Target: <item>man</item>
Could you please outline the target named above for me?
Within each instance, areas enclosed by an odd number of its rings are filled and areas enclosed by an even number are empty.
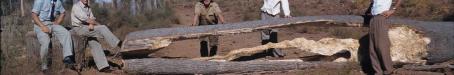
[[[71,18],[73,29],[77,34],[81,36],[88,37],[88,44],[89,46],[98,70],[103,71],[111,71],[111,69],[108,63],[106,56],[103,51],[103,49],[97,39],[99,39],[97,38],[103,39],[113,48],[117,47],[119,45],[120,41],[105,25],[98,25],[100,24],[94,20],[96,19],[94,16],[89,6],[89,0],[81,0],[72,6]]]
[[[286,18],[290,18],[291,17],[290,12],[289,4],[288,0],[264,0],[263,5],[261,9],[262,13],[261,14],[261,19],[264,20],[279,18],[278,14],[281,12],[281,6],[284,13],[284,17]],[[266,29],[262,31],[261,36],[262,34],[261,40],[262,38],[262,45],[269,43],[269,42],[276,43],[278,42],[277,34],[277,30],[275,29]],[[278,57],[282,57],[286,55],[281,51],[282,50],[271,48],[273,49],[269,49],[268,52],[273,54],[273,56]]]
[[[400,5],[401,1],[402,0],[397,0],[394,7],[391,7],[393,2],[391,1],[393,0],[373,0],[369,13],[372,17],[370,21],[369,28],[370,26],[369,35],[369,40],[370,42],[369,51],[372,67],[376,73],[373,74],[378,75],[388,75],[392,73],[394,69],[393,66],[392,60],[390,54],[390,41],[388,35],[389,22],[387,20],[396,10]]]
[[[60,42],[63,48],[63,56],[64,60],[63,61],[66,65],[70,65],[74,63],[71,58],[72,54],[72,48],[73,46],[70,32],[63,27],[63,26],[59,24],[63,21],[64,17],[65,10],[62,4],[61,0],[35,0],[32,11],[32,16],[34,24],[34,31],[36,32],[38,40],[41,46],[40,47],[40,58],[42,63],[41,64],[41,68],[43,71],[48,69],[48,62],[47,58],[50,41],[51,36],[55,36]]]
[[[204,25],[215,25],[220,23],[222,24],[225,22],[223,17],[222,12],[217,3],[216,3],[211,0],[201,0],[201,1],[196,3],[195,8],[195,14],[193,22],[193,25],[203,26]],[[217,51],[218,41],[218,36],[208,36],[210,37],[202,38],[200,43],[201,45],[200,52],[202,57],[213,56],[215,55]]]

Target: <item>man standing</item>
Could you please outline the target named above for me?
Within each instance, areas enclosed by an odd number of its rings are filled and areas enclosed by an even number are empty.
[[[63,58],[64,58],[63,62],[68,65],[73,64],[74,62],[70,56],[72,56],[72,50],[73,46],[72,44],[71,35],[69,31],[65,29],[62,25],[58,25],[63,21],[64,17],[65,10],[63,7],[61,0],[35,0],[32,11],[32,16],[34,24],[34,31],[36,32],[38,40],[41,46],[40,50],[41,68],[43,71],[48,69],[48,61],[47,59],[48,51],[50,43],[50,38],[52,35],[57,37],[63,47]]]
[[[390,54],[390,43],[391,45],[388,35],[388,28],[390,27],[390,23],[386,20],[396,11],[397,7],[399,7],[401,0],[397,0],[394,7],[391,7],[393,3],[392,0],[373,0],[369,13],[372,17],[370,21],[369,40],[370,42],[369,51],[372,67],[376,73],[373,74],[378,75],[388,75],[392,73],[394,69],[393,66],[392,60]]]
[[[211,0],[201,0],[201,1],[196,3],[195,8],[195,14],[193,22],[193,25],[203,26],[204,25],[211,25],[222,24],[225,22],[223,17],[222,12],[218,5],[218,4]],[[201,45],[200,52],[202,57],[213,56],[215,55],[217,51],[218,41],[218,36],[210,36],[208,37],[202,38],[200,44]]]
[[[88,37],[88,44],[89,46],[98,70],[103,71],[111,71],[111,69],[108,63],[106,56],[103,51],[103,49],[97,39],[99,39],[97,38],[103,39],[113,48],[118,47],[120,41],[105,25],[101,25],[94,20],[96,19],[94,16],[90,8],[89,4],[89,0],[81,0],[72,6],[71,18],[73,29],[77,34],[81,36]]]
[[[261,11],[262,11],[261,15],[261,19],[264,20],[279,18],[279,14],[281,10],[281,6],[284,13],[284,17],[286,18],[290,18],[291,17],[290,12],[289,4],[288,0],[264,0],[263,7],[262,5]],[[269,43],[269,42],[276,43],[278,42],[277,34],[277,30],[275,29],[266,29],[262,31],[261,36],[262,41],[262,45]],[[285,52],[284,54],[281,50],[272,48],[267,51],[268,53],[272,53],[274,57],[281,57],[285,56]]]

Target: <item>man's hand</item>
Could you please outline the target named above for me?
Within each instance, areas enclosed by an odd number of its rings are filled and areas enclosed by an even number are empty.
[[[394,10],[387,10],[389,11],[385,11],[380,15],[382,15],[387,18],[388,18],[396,11]]]
[[[59,25],[59,23],[55,22],[53,22],[53,25]]]
[[[49,34],[50,32],[49,28],[45,26],[40,26],[40,29],[44,32]]]
[[[94,25],[93,24],[89,24],[88,29],[89,27],[89,31],[93,31],[94,29]]]
[[[94,26],[97,25],[97,22],[93,19],[90,18],[88,21],[89,25],[89,31],[93,31],[94,30]]]
[[[89,19],[88,22],[90,24],[97,25],[97,22],[93,19]]]

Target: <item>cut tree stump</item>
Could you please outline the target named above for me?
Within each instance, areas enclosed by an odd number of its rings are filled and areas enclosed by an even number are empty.
[[[125,60],[125,66],[123,69],[127,72],[133,74],[211,74],[234,73],[256,72],[261,71],[275,71],[296,70],[300,70],[304,69],[321,67],[326,68],[342,68],[348,64],[346,63],[324,62],[308,62],[289,60],[261,61],[256,61],[234,62],[225,62],[205,61],[183,60],[167,59],[152,58],[148,59],[135,59]]]
[[[40,45],[36,36],[36,33],[32,31],[31,31],[26,34],[26,41],[27,45],[26,47],[28,54],[29,63],[28,64],[34,71],[32,72],[39,72],[40,70],[40,66],[41,62],[40,57]],[[63,62],[62,47],[60,43],[56,37],[54,36],[52,36],[51,41],[51,45],[48,51],[49,51],[49,53],[47,57],[50,58],[49,67],[50,72],[52,72],[52,74],[59,74],[56,72],[59,72],[65,68]],[[89,65],[85,63],[88,63],[87,58],[86,60],[84,50],[86,47],[86,42],[83,42],[87,39],[81,37],[76,34],[72,32],[71,31],[73,43],[73,47],[76,63],[76,64]]]

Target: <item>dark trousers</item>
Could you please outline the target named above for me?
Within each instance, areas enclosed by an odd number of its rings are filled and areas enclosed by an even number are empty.
[[[218,40],[219,36],[215,35],[213,36],[211,36],[203,37],[199,39],[200,41],[200,53],[201,57],[206,57],[213,56],[217,54],[218,46],[219,45]],[[201,21],[200,23],[202,23],[198,26],[209,25],[217,25],[215,24],[208,24],[208,22]]]
[[[272,43],[278,43],[278,39],[277,30],[267,29],[265,30],[263,30],[261,36],[262,34],[262,45],[263,45],[267,44],[271,42]],[[270,54],[271,54],[275,57],[281,57],[285,56],[284,52],[281,51],[281,50],[273,48],[266,50],[266,52]]]
[[[371,61],[371,63],[376,75],[380,75],[387,74],[391,73],[393,70],[393,65],[392,60],[390,54],[390,46],[391,44],[388,36],[388,32],[390,25],[391,24],[387,21],[386,17],[380,15],[376,15],[375,17],[374,15],[370,21],[369,40],[370,41],[369,46],[369,53]]]

